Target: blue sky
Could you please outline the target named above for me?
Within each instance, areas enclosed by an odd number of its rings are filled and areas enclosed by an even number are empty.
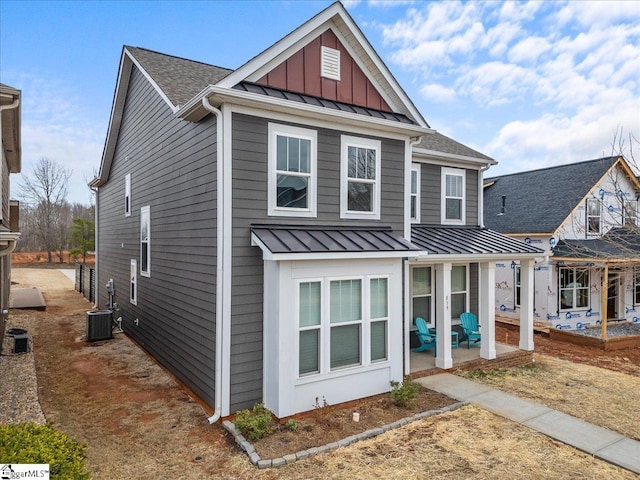
[[[629,132],[640,138],[640,1],[608,2],[482,2],[364,1],[344,1],[346,8],[429,123],[435,129],[500,161],[487,172],[490,176],[611,155],[614,133],[621,127],[627,145]],[[66,1],[25,1],[0,0],[0,82],[23,90],[22,123],[23,173],[28,174],[41,157],[47,157],[74,171],[68,200],[88,204],[91,196],[85,182],[98,170],[105,140],[122,46],[133,45],[228,68],[238,67],[329,5],[330,1]],[[15,197],[19,176],[12,184]]]

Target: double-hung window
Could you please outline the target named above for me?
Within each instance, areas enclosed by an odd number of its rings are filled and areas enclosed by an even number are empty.
[[[441,210],[441,222],[444,224],[465,224],[465,171],[462,169],[458,169],[443,167],[441,174],[442,203]]]
[[[316,172],[317,132],[313,130],[279,124],[269,123],[269,139],[268,214],[272,216],[289,216],[316,217],[316,195],[317,177]]]
[[[640,305],[640,267],[635,267],[634,270],[634,306],[639,305]]]
[[[341,218],[380,219],[380,202],[381,142],[377,140],[342,135],[341,140]]]
[[[141,212],[140,223],[141,227],[140,232],[140,274],[146,277],[150,277],[150,264],[151,260],[150,255],[150,249],[151,235],[150,231],[151,227],[150,216],[150,206],[141,207]]]
[[[414,267],[412,270],[412,288],[411,292],[412,300],[412,318],[413,322],[418,317],[424,318],[429,327],[435,327],[434,316],[434,307],[432,281],[432,267]]]
[[[586,206],[586,217],[587,235],[596,235],[600,233],[601,229],[601,201],[596,198],[588,198]]]
[[[637,225],[638,215],[638,201],[634,200],[629,201],[625,200],[624,202],[623,219],[623,225],[629,225],[633,226]]]
[[[125,216],[128,217],[131,215],[131,174],[127,174],[125,177]]]
[[[385,276],[364,276],[362,277],[333,279],[329,278],[305,280],[298,282],[298,373],[300,377],[321,374],[330,374],[346,368],[364,366],[388,360],[389,302],[389,279]]]
[[[459,318],[461,314],[468,310],[468,303],[467,305],[468,296],[467,285],[468,287],[467,274],[467,267],[464,265],[455,266],[454,264],[451,271],[451,318]]]
[[[420,190],[421,168],[420,164],[412,164],[411,170],[410,189],[410,218],[412,223],[420,223]]]
[[[590,286],[589,268],[564,267],[560,267],[558,284],[560,303],[560,310],[567,310],[583,308],[588,308],[589,304],[589,292]]]

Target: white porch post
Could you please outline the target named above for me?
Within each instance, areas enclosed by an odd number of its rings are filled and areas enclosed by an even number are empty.
[[[436,367],[446,369],[452,368],[453,364],[451,348],[451,277],[452,263],[435,264],[435,279],[437,299],[436,304],[436,324],[437,346]]]
[[[486,359],[496,359],[495,336],[495,262],[484,262],[479,265],[480,269],[479,302],[479,320],[481,327],[481,342],[480,357]]]
[[[520,334],[519,349],[530,351],[534,349],[533,331],[534,295],[534,260],[524,260],[520,262],[521,297],[520,298]]]

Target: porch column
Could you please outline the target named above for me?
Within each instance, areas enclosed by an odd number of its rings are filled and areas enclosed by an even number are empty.
[[[436,326],[437,346],[436,367],[446,369],[452,368],[453,364],[451,348],[451,277],[452,263],[435,264],[436,304]]]
[[[481,326],[481,342],[480,357],[491,360],[496,358],[495,337],[495,262],[484,262],[479,264],[480,275],[479,290],[479,322]]]
[[[520,334],[519,349],[530,351],[534,349],[533,331],[534,311],[534,260],[522,260],[520,263],[520,277],[521,285],[520,308]]]

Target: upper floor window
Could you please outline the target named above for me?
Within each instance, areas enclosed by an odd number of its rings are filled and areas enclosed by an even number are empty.
[[[465,224],[465,171],[462,169],[457,169],[442,167],[442,178],[441,182],[442,194],[441,220],[443,224]]]
[[[342,136],[341,143],[341,218],[380,219],[380,162],[381,142],[377,140],[348,136]]]
[[[560,301],[560,310],[568,310],[580,308],[588,308],[589,304],[589,293],[590,289],[589,268],[560,267],[559,272],[558,288]]]
[[[150,206],[141,207],[141,223],[140,246],[141,251],[140,258],[140,272],[142,276],[150,277],[150,230],[151,226],[150,221]]]
[[[269,143],[268,214],[276,216],[293,216],[316,217],[316,188],[317,182],[316,167],[317,131],[289,126],[269,123]]]
[[[127,174],[125,177],[125,216],[127,217],[131,215],[131,174]]]
[[[599,199],[595,198],[587,198],[586,213],[586,229],[588,235],[592,235],[599,234],[601,230],[601,203]]]
[[[420,164],[412,164],[411,171],[410,200],[410,216],[412,222],[416,223],[420,223],[420,190],[421,168]]]
[[[624,201],[623,218],[623,224],[626,225],[633,225],[633,226],[637,225],[638,213],[638,201],[634,200]]]

